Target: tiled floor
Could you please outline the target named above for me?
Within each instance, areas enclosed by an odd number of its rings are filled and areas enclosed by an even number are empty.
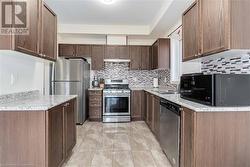
[[[144,122],[136,122],[116,124],[106,124],[94,122],[87,122],[82,126],[77,127],[77,143],[74,149],[73,154],[69,160],[65,165],[65,167],[171,167],[167,159],[161,150],[159,144],[147,126]]]

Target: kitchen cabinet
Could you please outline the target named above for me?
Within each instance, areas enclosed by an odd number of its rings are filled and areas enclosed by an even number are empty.
[[[249,50],[250,46],[250,39],[244,35],[250,33],[250,20],[245,17],[249,15],[248,9],[250,6],[250,1],[240,0],[236,1],[230,0],[220,0],[211,2],[211,0],[197,0],[183,15],[183,61],[218,53],[226,51],[230,52],[240,50]]]
[[[106,46],[105,55],[105,59],[129,59],[129,50],[128,46],[116,45],[108,45]]]
[[[76,56],[78,57],[82,57],[87,58],[91,57],[91,45],[85,45],[81,44],[83,45],[76,45]]]
[[[89,90],[89,120],[92,121],[101,121],[102,117],[102,90]]]
[[[41,54],[49,59],[53,60],[55,61],[57,57],[57,17],[55,13],[44,3],[43,5],[42,14],[42,34],[41,51],[40,49]]]
[[[48,149],[49,159],[49,166],[54,167],[56,167],[61,166],[64,160],[64,116],[63,110],[64,110],[62,105],[58,106],[49,110],[48,117],[48,128],[49,132],[48,137],[49,137],[48,141],[48,145],[49,151]]]
[[[30,166],[45,167],[59,167],[68,159],[71,154],[71,152],[76,143],[76,134],[75,115],[75,111],[76,99],[73,99],[60,105],[54,107],[46,111],[40,110],[42,111],[12,111],[0,112],[0,144],[2,149],[0,149],[1,159],[1,164],[4,166],[8,166],[8,164],[16,164],[16,166],[23,166],[23,164],[30,164]],[[13,120],[15,120],[15,126],[13,126]]]
[[[131,62],[130,63],[130,69],[133,70],[150,70],[151,68],[151,62],[150,60],[151,56],[150,51],[151,51],[149,46],[130,46],[129,53]]]
[[[76,54],[76,45],[72,44],[59,44],[59,57],[74,57]]]
[[[14,50],[22,52],[28,54],[38,56],[39,54],[39,46],[40,42],[39,29],[40,22],[39,18],[41,17],[41,11],[42,1],[40,0],[29,0],[26,2],[30,4],[26,6],[29,13],[29,34],[27,35],[15,35],[14,38],[15,39]]]
[[[132,91],[131,104],[131,114],[132,120],[138,121],[143,120],[144,120],[145,114],[145,104],[144,91],[140,90],[134,90]]]
[[[198,5],[196,1],[192,6],[185,11],[182,18],[183,19],[182,23],[183,35],[183,61],[191,60],[192,59],[196,58],[199,54],[199,35],[198,28],[199,24],[198,19],[199,19],[198,12]]]
[[[250,147],[249,143],[250,137],[249,131],[250,121],[250,112],[195,112],[191,110],[184,107],[181,113],[181,145],[180,143],[181,151],[181,158],[180,162],[182,167],[201,167],[199,166],[216,167],[228,166],[235,167],[233,166],[247,167],[250,165],[250,161],[248,157],[250,153]]]
[[[152,130],[154,133],[157,139],[159,139],[160,131],[160,98],[157,96],[153,96],[153,105],[152,109],[153,117],[153,127],[152,129],[154,130]]]
[[[130,56],[130,61],[131,59],[130,65],[130,69],[133,70],[140,70],[141,66],[141,47],[139,46],[130,46],[129,52]]]
[[[151,130],[153,129],[153,95],[147,92],[146,93],[146,107],[147,105],[146,110],[146,122]]]
[[[92,70],[102,70],[103,68],[104,62],[103,62],[105,51],[105,45],[93,45],[91,48],[91,66]]]
[[[20,52],[37,57],[54,61],[56,60],[56,54],[57,48],[56,44],[57,36],[57,21],[56,14],[41,0],[27,0],[28,5],[27,6],[27,12],[29,13],[28,18],[28,34],[16,35],[18,34],[2,35],[0,37],[0,50],[9,50]]]
[[[181,114],[181,152],[180,150],[181,156],[180,155],[181,161],[181,167],[194,167],[194,142],[193,144],[194,140],[194,111],[190,110],[191,109],[184,108]]]
[[[170,69],[170,39],[164,38],[159,38],[152,46],[152,69]]]
[[[65,104],[64,103],[64,107],[65,121],[64,119],[65,125],[65,144],[66,144],[65,148],[66,148],[65,152],[66,156],[69,156],[76,143],[76,124],[74,108],[75,106],[74,101],[70,101]]]
[[[218,52],[229,49],[230,44],[229,41],[229,33],[230,29],[229,24],[229,0],[213,0],[212,4],[210,0],[201,0],[198,2],[200,6],[200,21],[201,27],[200,25],[201,31],[201,47],[202,54],[207,54],[211,53]]]
[[[141,70],[151,70],[151,47],[149,46],[142,46],[141,49]]]

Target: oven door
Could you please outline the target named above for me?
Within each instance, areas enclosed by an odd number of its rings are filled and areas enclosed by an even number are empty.
[[[126,115],[130,115],[130,96],[114,96],[110,95],[108,96],[104,96],[103,103],[103,115],[108,116],[117,116],[122,115],[120,116]]]

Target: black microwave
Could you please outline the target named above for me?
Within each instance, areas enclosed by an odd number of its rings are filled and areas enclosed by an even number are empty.
[[[223,106],[227,107],[234,106],[250,106],[250,74],[211,74],[207,75],[201,74],[186,74],[181,77],[180,90],[180,94],[182,98],[192,101],[207,105],[216,106]]]

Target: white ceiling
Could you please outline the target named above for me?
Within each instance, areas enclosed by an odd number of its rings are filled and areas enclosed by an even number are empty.
[[[159,11],[166,0],[114,0],[117,1],[113,4],[109,5],[102,4],[101,0],[48,0],[46,1],[53,10],[57,13],[59,22],[61,24],[76,24],[99,25],[147,25],[151,24],[159,12]]]
[[[136,35],[142,35],[158,37],[162,36],[173,26],[178,22],[181,18],[182,13],[188,5],[190,5],[193,0],[114,0],[117,1],[113,4],[109,5],[102,4],[101,0],[45,0],[48,5],[53,9],[58,16],[59,29],[59,33],[92,34],[113,34]]]

